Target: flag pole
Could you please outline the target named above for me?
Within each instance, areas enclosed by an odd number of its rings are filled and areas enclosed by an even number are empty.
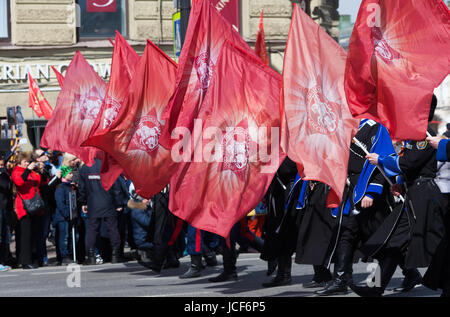
[[[73,252],[72,250],[73,256],[73,260],[75,264],[76,262],[76,249],[75,232],[75,228],[73,220],[73,203],[74,199],[76,202],[76,198],[74,197],[76,194],[74,190],[74,188],[72,185],[72,190],[69,194],[69,203],[70,209],[69,207],[70,213],[70,221],[72,228],[72,244]]]
[[[353,139],[356,145],[364,151],[366,155],[369,154],[369,153],[365,146],[355,137]],[[383,169],[377,164],[376,165],[376,166],[388,182],[390,186],[392,186],[394,185],[387,175],[385,173]],[[404,203],[405,201],[404,197],[401,195],[399,195],[399,199]]]

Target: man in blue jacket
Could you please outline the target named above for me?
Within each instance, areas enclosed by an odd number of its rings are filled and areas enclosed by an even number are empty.
[[[72,193],[72,178],[73,176],[71,168],[66,166],[61,166],[61,178],[62,182],[57,187],[55,191],[56,210],[54,214],[53,223],[56,228],[56,241],[58,262],[62,264],[68,264],[73,262],[70,257],[71,246],[68,245],[69,239],[69,229],[71,216],[70,215],[71,202],[73,211],[74,209],[75,200],[72,203],[70,197]]]

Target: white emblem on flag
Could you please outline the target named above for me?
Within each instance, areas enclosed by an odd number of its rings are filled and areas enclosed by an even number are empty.
[[[320,86],[316,86],[310,89],[309,88],[306,98],[307,98],[308,112],[308,121],[313,128],[313,129],[322,134],[331,134],[335,132],[338,126],[337,119],[338,118],[336,113],[331,102],[329,102],[323,94]]]
[[[210,58],[210,53],[207,51],[203,51],[195,58],[194,63],[195,69],[196,69],[199,82],[200,86],[199,85],[200,89],[204,90],[208,88],[213,74],[213,63]]]

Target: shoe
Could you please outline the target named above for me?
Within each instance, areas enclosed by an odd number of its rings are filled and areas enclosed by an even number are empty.
[[[207,266],[208,266],[212,267],[217,265],[217,260],[215,252],[209,249],[209,248],[205,246],[203,252],[203,256],[205,260]]]
[[[0,272],[3,272],[11,270],[11,267],[6,265],[0,265]]]
[[[210,278],[209,281],[215,283],[219,282],[232,281],[230,280],[237,281],[238,279],[237,272],[227,273],[225,271],[216,277]]]
[[[180,276],[179,277],[180,279],[184,279],[200,277],[201,275],[201,267],[191,264],[189,270]]]
[[[95,261],[96,263],[94,264],[103,264],[104,262],[103,258],[98,254],[95,256]]]
[[[181,279],[194,278],[199,277],[201,276],[202,264],[202,256],[200,255],[191,255],[191,264],[189,270],[180,276],[178,277]]]
[[[27,265],[22,265],[22,269],[26,270],[29,269],[37,269],[38,267],[37,265],[31,264],[25,264]]]
[[[450,290],[443,290],[443,292],[442,292],[440,297],[450,297]]]
[[[316,295],[322,296],[343,295],[347,294],[348,292],[348,288],[347,284],[343,281],[339,279],[336,278],[324,288],[315,292]]]
[[[124,262],[124,259],[119,250],[116,249],[115,251],[113,248],[111,258],[111,263],[115,264],[116,263],[120,263]]]
[[[290,274],[281,274],[283,275],[278,275],[273,279],[270,282],[264,283],[261,285],[266,288],[270,287],[274,287],[290,285],[292,281]]]
[[[354,293],[361,297],[382,297],[383,292],[384,294],[384,289],[380,287],[379,287],[357,286],[353,284],[350,284],[350,287]]]
[[[422,282],[422,277],[419,275],[413,278],[409,278],[405,277],[403,281],[401,286],[393,289],[396,292],[407,292],[411,291],[414,287],[421,284]]]
[[[145,267],[146,267],[157,273],[160,273],[163,268],[164,262],[167,256],[169,249],[167,245],[155,245],[152,251],[148,250],[145,258],[148,260],[144,261],[142,258],[138,263]]]
[[[83,263],[86,265],[96,265],[97,263],[97,259],[95,254],[95,250],[88,250],[88,255],[86,261]]]
[[[317,282],[314,280],[313,280],[310,282],[304,283],[303,282],[302,287],[306,289],[317,288],[326,288],[330,283],[330,281],[326,282]]]

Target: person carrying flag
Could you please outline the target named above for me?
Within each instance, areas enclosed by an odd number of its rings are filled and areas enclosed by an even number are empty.
[[[434,181],[436,174],[436,151],[426,139],[422,141],[405,141],[404,151],[400,155],[386,156],[375,153],[370,153],[366,156],[372,165],[378,165],[386,171],[391,171],[402,174],[406,187],[406,196],[404,202],[396,207],[386,220],[390,228],[395,228],[377,254],[380,263],[381,277],[379,285],[374,287],[350,285],[351,289],[359,296],[368,297],[377,297],[381,296],[396,270],[397,265],[403,264],[405,268],[428,267],[438,247],[445,235],[444,217],[447,210],[445,201],[439,189]],[[428,121],[432,121],[437,103],[437,98],[433,95]],[[401,189],[398,185],[391,188],[397,194]],[[429,129],[430,134],[435,133]]]
[[[384,126],[372,120],[364,119],[360,122],[359,129],[350,147],[350,157],[348,167],[348,176],[341,206],[332,210],[332,214],[339,219],[337,239],[331,252],[330,260],[335,259],[334,276],[333,282],[314,293],[321,296],[346,294],[349,286],[352,282],[352,266],[355,259],[375,256],[376,249],[368,251],[365,255],[357,253],[389,214],[391,209],[388,200],[388,189],[385,185],[386,181],[381,172],[369,163],[365,157],[365,151],[361,146],[365,147],[368,152],[390,155],[395,153],[390,136]]]

